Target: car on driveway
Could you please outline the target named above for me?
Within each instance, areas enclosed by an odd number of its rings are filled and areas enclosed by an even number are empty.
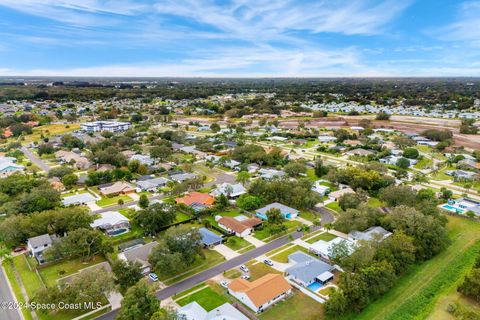
[[[241,279],[248,280],[250,279],[250,275],[246,274],[244,275],[243,276],[242,274]]]
[[[269,266],[273,266],[273,262],[269,259],[265,259],[263,262],[267,265]]]
[[[229,284],[227,281],[223,280],[221,282],[220,280],[220,285],[225,288],[228,288],[228,284]]]
[[[240,270],[246,273],[250,272],[249,271],[248,267],[245,265],[241,265],[240,268]]]
[[[159,280],[158,276],[154,273],[151,273],[147,276],[154,282],[155,282]]]

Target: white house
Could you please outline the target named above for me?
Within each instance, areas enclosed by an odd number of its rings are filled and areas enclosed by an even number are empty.
[[[12,157],[0,157],[0,177],[6,177],[14,173],[19,172],[23,172],[26,168],[22,165],[18,165],[16,162],[16,158]]]
[[[243,194],[247,193],[247,191],[244,186],[240,183],[234,184],[226,183],[224,183],[220,185],[210,193],[212,196],[217,197],[221,194],[223,194],[231,198],[235,198]]]
[[[351,254],[354,250],[354,245],[356,244],[352,240],[339,237],[337,237],[329,241],[320,240],[314,243],[309,245],[309,251],[325,259],[329,260],[331,256],[332,250],[334,246],[343,243],[345,243],[348,247]]]
[[[35,258],[39,263],[39,264],[43,264],[45,261],[43,258],[43,252],[51,246],[55,237],[48,234],[43,234],[45,235],[42,235],[30,238],[27,241],[27,245],[28,251],[30,256]]]
[[[130,228],[130,224],[128,218],[116,211],[108,211],[100,213],[101,217],[93,221],[90,226],[93,228],[97,228],[102,230],[106,232],[110,236],[122,234],[128,232]]]
[[[321,180],[317,180],[312,187],[312,190],[318,193],[322,196],[324,196],[330,192],[330,188],[327,186],[321,184],[322,181]]]

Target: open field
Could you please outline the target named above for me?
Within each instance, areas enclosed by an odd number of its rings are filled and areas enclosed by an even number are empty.
[[[293,290],[293,295],[281,301],[277,304],[269,308],[258,316],[261,320],[293,319],[312,320],[324,319],[323,308],[319,303],[296,289]]]
[[[469,220],[449,216],[448,230],[452,243],[447,249],[425,263],[414,266],[406,273],[395,287],[381,298],[367,308],[360,314],[354,314],[344,317],[344,319],[368,320],[425,319],[434,315],[445,315],[446,301],[455,299],[455,290],[458,284],[473,265],[475,257],[480,253],[480,224]],[[433,319],[440,319],[435,317]]]
[[[77,130],[80,128],[80,124],[76,123],[77,124],[53,124],[36,127],[32,129],[32,134],[25,136],[25,142],[31,142],[40,140],[43,132],[44,137],[49,137]]]

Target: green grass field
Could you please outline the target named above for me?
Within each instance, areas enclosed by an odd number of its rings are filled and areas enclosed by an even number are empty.
[[[181,307],[195,301],[207,311],[210,311],[217,307],[218,307],[225,303],[230,301],[224,296],[218,293],[211,288],[207,287],[203,289],[187,296],[176,301]]]
[[[120,196],[108,197],[102,198],[102,199],[97,201],[96,204],[101,207],[105,207],[115,205],[117,205],[119,200],[122,199],[124,203],[127,203],[132,201],[134,200],[127,195],[118,195]]]
[[[272,306],[258,316],[262,320],[296,319],[309,320],[314,320],[323,319],[323,307],[317,302],[294,288],[293,295]]]
[[[275,253],[271,255],[267,253],[267,256],[271,258],[274,262],[275,261],[283,263],[287,263],[288,261],[288,256],[293,253],[299,251],[303,252],[308,253],[308,250],[302,246],[294,245],[294,246],[287,249],[281,252],[277,253]]]
[[[306,241],[307,243],[311,243],[311,244],[316,242],[320,240],[329,241],[336,238],[338,236],[328,233],[325,232],[307,240]]]
[[[225,241],[224,244],[231,249],[236,251],[247,247],[252,246],[249,242],[241,238],[236,236],[231,236],[233,237],[229,237],[228,240]]]
[[[82,269],[105,261],[105,258],[99,256],[95,256],[92,260],[86,263],[83,262],[79,259],[66,260],[52,265],[50,265],[44,268],[40,268],[39,272],[43,280],[48,287],[53,286],[57,284],[57,280],[61,278],[66,277],[75,273]]]
[[[425,263],[413,267],[402,277],[397,285],[380,299],[373,303],[361,313],[344,317],[343,319],[367,320],[426,319],[433,314],[445,314],[446,301],[455,299],[454,293],[458,284],[473,265],[475,257],[480,253],[480,224],[475,222],[457,217],[448,216],[448,229],[452,243],[447,249]]]

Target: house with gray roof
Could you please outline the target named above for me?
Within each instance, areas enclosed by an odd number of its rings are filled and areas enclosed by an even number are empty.
[[[197,177],[197,174],[193,173],[178,173],[180,174],[175,174],[170,176],[170,179],[173,181],[178,182],[180,183],[184,181],[193,179]]]
[[[180,320],[248,320],[249,318],[247,317],[237,309],[229,303],[226,303],[207,312],[206,310],[195,301],[194,301],[176,310]]]
[[[278,209],[283,217],[288,220],[292,219],[298,216],[300,211],[277,202],[274,202],[262,208],[256,210],[256,215],[260,218],[264,220],[268,220],[267,213],[268,211],[272,209]]]
[[[45,261],[43,257],[43,255],[44,251],[48,249],[52,244],[56,237],[48,234],[45,234],[30,238],[27,241],[27,245],[28,251],[30,256],[35,258],[38,262],[39,264],[43,264]]]
[[[65,197],[62,199],[62,203],[64,206],[79,205],[83,205],[91,202],[95,202],[96,198],[91,194],[87,192],[88,193],[83,193],[77,194],[70,196]]]
[[[244,186],[240,183],[234,184],[226,183],[224,183],[220,185],[210,193],[212,196],[217,197],[221,195],[222,194],[226,196],[231,198],[235,198],[243,194],[247,193],[247,191]]]
[[[309,286],[316,282],[320,283],[322,285],[332,280],[334,276],[332,272],[335,268],[335,267],[311,256],[301,251],[297,251],[288,256],[288,261],[294,265],[284,270],[287,278],[305,287]]]
[[[264,179],[269,180],[277,178],[281,178],[285,176],[286,174],[285,172],[281,170],[269,169],[261,168],[263,169],[258,170],[258,175],[259,173],[260,177]]]
[[[168,179],[161,177],[155,177],[157,178],[152,178],[144,180],[137,181],[136,185],[137,185],[136,191],[138,192],[145,191],[153,192],[157,191],[158,188],[166,186],[169,181]]]
[[[159,244],[155,241],[153,241],[144,245],[128,250],[118,254],[119,259],[126,261],[137,262],[141,264],[141,270],[143,274],[148,274],[151,270],[151,266],[148,260],[148,258],[153,248]]]
[[[383,240],[392,235],[392,233],[379,226],[373,226],[362,232],[360,231],[351,231],[348,235],[349,238],[355,241],[362,240],[369,241],[379,238],[377,239]]]

